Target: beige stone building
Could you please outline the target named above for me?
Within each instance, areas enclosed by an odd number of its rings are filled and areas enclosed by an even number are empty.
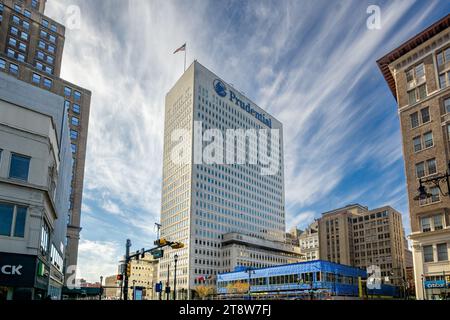
[[[319,228],[318,221],[314,221],[313,223],[309,225],[306,229],[298,234],[298,244],[300,248],[300,253],[304,261],[311,261],[318,260],[320,256],[319,241]]]
[[[158,281],[158,264],[159,260],[155,259],[150,255],[146,255],[144,259],[134,260],[136,259],[131,260],[131,273],[129,279],[129,292],[128,294],[129,300],[133,300],[133,287],[143,287],[143,300],[152,300],[157,298],[157,295],[154,290],[155,286]]]
[[[103,298],[107,300],[116,300],[120,299],[120,292],[121,292],[119,284],[121,283],[117,279],[117,275],[112,275],[105,278],[103,294]]]
[[[412,240],[416,294],[418,299],[435,299],[447,294],[450,278],[450,264],[449,260],[450,232],[449,215],[450,203],[448,186],[445,179],[450,157],[450,16],[448,15],[389,53],[379,60],[378,64],[398,104],[398,110],[403,141],[403,149],[412,234],[409,238]],[[422,184],[423,188],[419,198],[419,188]]]
[[[320,259],[366,269],[373,265],[380,267],[383,281],[396,284],[401,286],[406,273],[405,254],[406,243],[403,228],[401,214],[388,206],[372,210],[357,204],[324,213],[318,222],[319,228]]]

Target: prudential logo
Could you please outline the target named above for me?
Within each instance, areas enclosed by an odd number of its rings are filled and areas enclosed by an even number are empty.
[[[217,79],[213,82],[213,84],[214,88],[217,94],[221,97],[225,97],[227,94],[227,90],[225,85],[221,80]]]

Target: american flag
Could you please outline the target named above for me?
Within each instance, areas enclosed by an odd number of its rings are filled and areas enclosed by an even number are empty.
[[[182,51],[186,51],[186,42],[185,44],[181,46],[181,47],[174,51],[176,52],[172,53],[175,54]]]

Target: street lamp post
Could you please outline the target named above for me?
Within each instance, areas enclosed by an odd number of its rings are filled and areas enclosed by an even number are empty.
[[[174,281],[173,296],[173,300],[176,300],[176,284],[177,278],[176,280],[177,270],[177,266],[178,256],[176,253],[174,256]]]
[[[99,292],[100,290],[99,295],[99,300],[102,300],[103,289],[102,285],[103,281],[103,276],[100,276],[100,285]]]
[[[166,295],[167,301],[169,300],[170,296],[170,262],[169,260],[167,267],[167,280],[166,291]]]
[[[248,279],[248,300],[251,300],[251,274],[255,274],[255,271],[250,267],[248,267],[246,271],[246,273],[247,271],[249,276]]]
[[[413,200],[424,200],[432,196],[432,194],[428,193],[425,185],[430,185],[438,188],[440,192],[443,196],[450,196],[450,160],[448,163],[447,171],[442,174],[435,175],[429,178],[421,178],[419,181],[418,195]],[[441,185],[442,182],[445,182],[447,189],[447,194],[442,190]]]

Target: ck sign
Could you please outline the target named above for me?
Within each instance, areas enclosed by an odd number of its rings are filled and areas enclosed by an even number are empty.
[[[22,275],[21,270],[23,268],[22,265],[5,265],[1,267],[0,272],[5,275],[16,275],[20,276]]]

